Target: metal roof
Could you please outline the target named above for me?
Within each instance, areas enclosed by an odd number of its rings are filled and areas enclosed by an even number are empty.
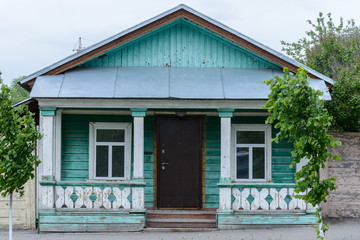
[[[54,76],[41,76],[37,78],[30,95],[31,98],[151,98],[206,99],[267,99],[270,92],[268,86],[262,83],[264,79],[271,79],[276,75],[283,76],[282,72],[278,70],[266,69],[212,68],[181,68],[159,67],[120,67],[116,68],[88,68],[78,69]],[[311,79],[310,86],[315,89],[324,91],[324,100],[331,100],[324,81],[319,79]]]
[[[35,78],[70,61],[82,56],[88,53],[125,35],[149,24],[181,9],[183,9],[201,18],[202,18],[218,27],[219,27],[237,36],[270,53],[278,57],[283,60],[288,62],[298,67],[302,66],[310,73],[327,82],[333,85],[333,80],[330,78],[298,62],[293,59],[270,48],[260,43],[245,35],[240,33],[233,29],[193,9],[181,3],[180,5],[139,24],[104,40],[89,47],[81,51],[63,59],[49,66],[34,73],[19,81],[20,85]]]

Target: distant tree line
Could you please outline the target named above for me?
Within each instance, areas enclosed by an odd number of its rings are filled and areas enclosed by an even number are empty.
[[[283,49],[289,56],[315,70],[333,79],[335,82],[330,90],[332,101],[327,101],[325,106],[333,117],[332,124],[332,130],[339,131],[356,132],[360,132],[360,28],[356,25],[354,20],[349,20],[344,23],[342,17],[338,26],[334,23],[330,13],[325,17],[320,13],[315,24],[310,19],[308,22],[311,26],[311,30],[306,32],[306,36],[293,43],[282,41]]]

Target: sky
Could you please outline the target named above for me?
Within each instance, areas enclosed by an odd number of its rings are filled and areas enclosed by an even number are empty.
[[[294,42],[305,36],[305,32],[312,28],[305,20],[311,20],[315,21],[318,16],[319,12],[332,13],[333,20],[338,23],[341,16],[345,20],[354,19],[359,26],[360,20],[360,0],[354,0],[203,0],[125,0],[0,0],[0,69],[4,81],[8,84],[15,78],[32,74],[72,54],[79,37],[83,37],[83,45],[87,47],[168,10],[182,3],[275,50],[281,51],[281,40],[288,42]]]

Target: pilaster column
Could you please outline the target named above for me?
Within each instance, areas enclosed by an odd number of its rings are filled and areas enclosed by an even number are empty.
[[[131,108],[132,113],[134,126],[134,155],[133,178],[134,181],[143,182],[144,180],[144,118],[146,115],[146,108],[137,109]],[[132,187],[132,208],[139,210],[144,209],[144,187]]]
[[[231,152],[231,118],[233,115],[234,109],[218,109],[219,115],[221,119],[221,168],[220,183],[231,183],[231,158],[230,160]],[[220,188],[219,195],[219,210],[231,210],[231,188]]]
[[[42,161],[39,167],[41,172],[40,177],[40,183],[46,183],[40,187],[40,195],[39,193],[40,207],[42,209],[52,209],[54,206],[54,187],[47,184],[55,182],[54,174],[55,154],[55,125],[56,107],[40,107],[41,118],[40,120],[41,132],[43,135],[42,141],[42,146],[40,154],[41,160]]]

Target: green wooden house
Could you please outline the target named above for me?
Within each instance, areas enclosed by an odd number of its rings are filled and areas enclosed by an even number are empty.
[[[262,109],[270,89],[262,81],[281,74],[284,66],[294,73],[301,64],[184,5],[180,5],[168,11],[72,55],[21,80],[19,84],[32,93],[26,103],[39,106],[40,128],[44,135],[39,147],[39,156],[42,162],[38,169],[38,224],[40,232],[55,231],[137,231],[147,227],[217,227],[221,229],[230,229],[259,224],[313,224],[316,220],[313,207],[303,201],[294,198],[294,174],[297,169],[289,169],[292,145],[286,142],[272,143],[271,138],[277,133],[273,127],[264,123],[269,113]],[[308,70],[312,87],[325,91],[324,99],[331,98],[326,91],[332,80],[304,66]]]

